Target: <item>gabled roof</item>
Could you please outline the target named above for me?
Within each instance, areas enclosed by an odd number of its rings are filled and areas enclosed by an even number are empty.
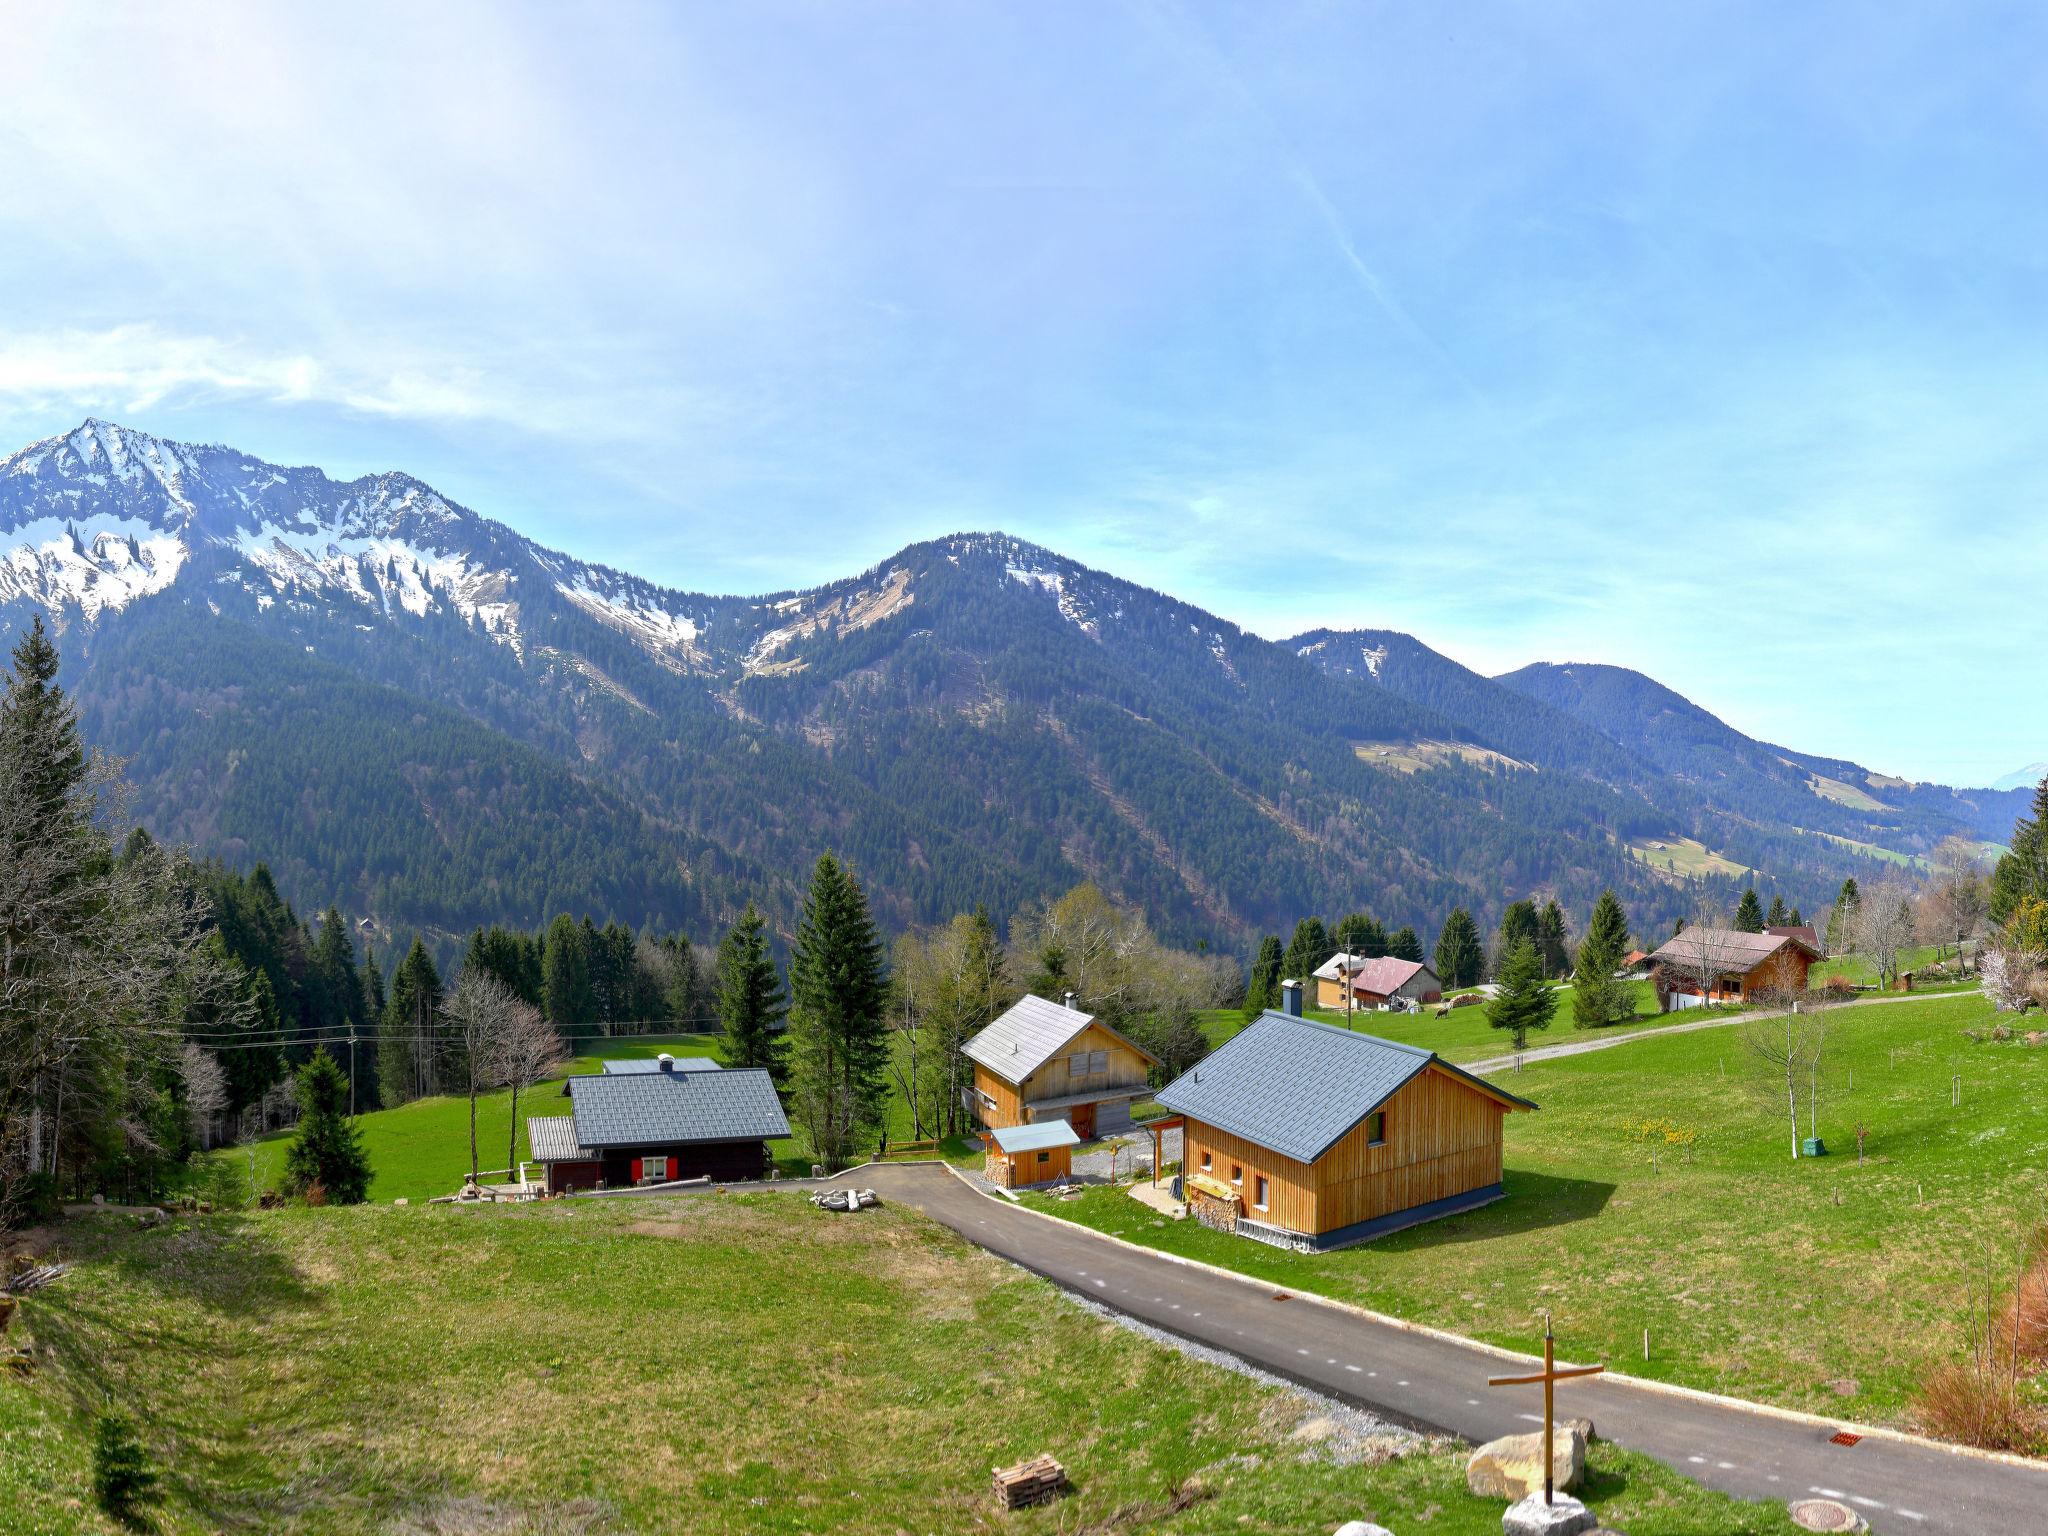
[[[1366,992],[1383,996],[1390,996],[1427,968],[1422,962],[1384,956],[1355,960],[1350,982],[1353,992]],[[1327,979],[1338,980],[1338,974],[1333,970]],[[1325,974],[1320,969],[1316,974],[1321,977]]]
[[[1445,1062],[1429,1050],[1269,1010],[1158,1094],[1158,1102],[1169,1109],[1300,1162],[1314,1162],[1409,1081],[1433,1066],[1510,1108],[1533,1109],[1537,1106]]]
[[[1766,934],[1781,935],[1799,940],[1818,955],[1821,951],[1821,941],[1817,928],[1809,923],[1797,925],[1768,925],[1765,930]]]
[[[604,1058],[600,1065],[604,1073],[617,1075],[650,1072],[662,1069],[660,1058]],[[672,1071],[714,1071],[722,1069],[720,1063],[709,1056],[670,1057]]]
[[[599,1155],[577,1143],[573,1120],[570,1115],[528,1117],[527,1125],[528,1135],[533,1160],[544,1163],[563,1161],[595,1161]]]
[[[769,1073],[761,1068],[722,1070],[580,1075],[568,1079],[577,1142],[588,1148],[787,1138],[790,1131]]]
[[[1001,1151],[1007,1154],[1065,1146],[1078,1145],[1080,1139],[1069,1121],[1059,1118],[998,1128],[991,1133]]]
[[[1812,959],[1822,959],[1817,947],[1790,933],[1748,933],[1740,930],[1689,926],[1654,952],[1651,958],[1679,967],[1696,967],[1704,959],[1725,972],[1747,972],[1789,946],[1804,952]]]
[[[1028,994],[964,1044],[963,1053],[1010,1084],[1017,1084],[1055,1056],[1081,1031],[1099,1022],[1091,1015]],[[1157,1064],[1157,1058],[1106,1025],[1099,1027],[1148,1061]]]

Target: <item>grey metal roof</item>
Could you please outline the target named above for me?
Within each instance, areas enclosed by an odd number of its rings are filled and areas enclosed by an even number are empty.
[[[991,1133],[1000,1149],[1008,1153],[1078,1145],[1080,1139],[1069,1121],[1061,1118],[1044,1121],[997,1128]]]
[[[658,1058],[604,1058],[601,1062],[602,1072],[616,1075],[660,1071],[662,1064]],[[697,1056],[671,1057],[674,1071],[721,1071],[721,1063],[710,1057]]]
[[[1033,995],[1027,995],[964,1044],[963,1053],[1014,1085],[1054,1057],[1074,1036],[1096,1021],[1093,1016]],[[1157,1059],[1115,1031],[1107,1031],[1149,1061]]]
[[[1269,1010],[1158,1094],[1159,1104],[1302,1163],[1313,1162],[1431,1063],[1489,1094],[1533,1110],[1537,1106],[1447,1064],[1429,1050]]]
[[[783,1138],[791,1134],[769,1073],[763,1069],[580,1075],[568,1080],[577,1141],[587,1148]]]
[[[527,1125],[528,1137],[533,1159],[538,1162],[579,1161],[594,1161],[598,1155],[577,1143],[572,1115],[528,1117]]]

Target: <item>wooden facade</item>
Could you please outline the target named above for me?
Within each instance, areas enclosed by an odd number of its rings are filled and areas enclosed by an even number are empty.
[[[1805,992],[1814,957],[1796,945],[1788,944],[1781,951],[1744,969],[1732,965],[1721,972],[1705,993],[1705,1002],[1737,1001],[1771,992]],[[1678,995],[1693,997],[1701,996],[1701,978],[1699,965],[1682,961],[1660,960],[1656,970],[1656,985],[1659,996]]]
[[[552,1195],[603,1188],[629,1188],[642,1183],[708,1178],[714,1181],[750,1181],[762,1179],[772,1164],[766,1141],[732,1141],[606,1148],[600,1157],[586,1161],[560,1161],[544,1164],[546,1188]],[[647,1160],[656,1157],[668,1158],[667,1172],[657,1181],[646,1176]]]
[[[1398,1089],[1376,1113],[1368,1116],[1312,1163],[1298,1162],[1190,1117],[1184,1129],[1182,1170],[1191,1180],[1199,1178],[1212,1201],[1219,1186],[1238,1197],[1240,1220],[1292,1234],[1318,1237],[1497,1188],[1502,1183],[1505,1104],[1471,1082],[1432,1065]]]
[[[1021,1188],[1036,1184],[1064,1182],[1072,1177],[1071,1146],[1058,1146],[1006,1154],[989,1138],[984,1172],[991,1182],[1002,1188]]]
[[[1054,1117],[1068,1119],[1082,1139],[1092,1139],[1097,1130],[1097,1106],[1107,1100],[1123,1106],[1148,1092],[1152,1060],[1105,1027],[1090,1021],[1058,1052],[1015,1084],[982,1062],[974,1062],[974,1085],[980,1117],[991,1128],[1023,1124]]]

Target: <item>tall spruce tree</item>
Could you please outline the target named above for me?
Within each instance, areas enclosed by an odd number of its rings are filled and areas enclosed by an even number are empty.
[[[318,1194],[326,1203],[340,1205],[361,1203],[366,1197],[372,1172],[357,1129],[347,1112],[348,1080],[323,1046],[298,1073],[297,1086],[301,1116],[286,1157],[286,1182],[298,1194]]]
[[[1499,932],[1499,956],[1503,964],[1510,953],[1521,944],[1526,943],[1537,949],[1540,963],[1541,957],[1540,921],[1534,900],[1522,899],[1510,903],[1503,911]]]
[[[2031,815],[2017,821],[2008,853],[1999,858],[1991,877],[1988,912],[1993,924],[2004,925],[2024,902],[2048,899],[2048,775],[2044,777],[2035,790]]]
[[[1516,1053],[1525,1050],[1528,1033],[1549,1028],[1553,1016],[1553,990],[1543,975],[1541,958],[1534,943],[1522,939],[1505,955],[1495,996],[1488,1006],[1489,1024],[1512,1035]]]
[[[1588,939],[1613,956],[1617,965],[1630,949],[1629,921],[1625,910],[1614,890],[1604,889],[1592,910],[1587,931]]]
[[[1763,928],[1763,908],[1753,885],[1744,889],[1734,915],[1732,927],[1737,931],[1749,933],[1760,933]]]
[[[453,1065],[439,1047],[437,1023],[443,996],[442,981],[422,939],[418,936],[394,973],[379,1031],[378,1072],[380,1094],[386,1107],[395,1107],[419,1096],[440,1092],[443,1083],[455,1080],[447,1069]]]
[[[1335,941],[1338,950],[1360,957],[1373,958],[1388,954],[1388,937],[1382,924],[1368,913],[1358,912],[1344,917],[1337,926]]]
[[[591,983],[590,936],[586,927],[565,913],[557,916],[546,932],[542,964],[542,1012],[549,1021],[565,1031],[576,1025],[588,1025],[598,1021],[598,1007]]]
[[[1789,920],[1788,912],[1781,894],[1774,893],[1770,906],[1764,918],[1765,927],[1774,927],[1788,924]]]
[[[1632,990],[1615,976],[1628,943],[1627,917],[1614,891],[1607,889],[1595,905],[1586,935],[1577,952],[1572,993],[1574,1023],[1581,1028],[1598,1028],[1633,1016],[1635,999]]]
[[[1388,936],[1387,954],[1394,958],[1418,962],[1423,961],[1425,957],[1419,936],[1412,926],[1405,925]]]
[[[1262,940],[1251,968],[1244,1007],[1244,1016],[1248,1019],[1256,1017],[1260,1012],[1279,1007],[1279,988],[1285,956],[1283,946],[1277,935],[1268,935]]]
[[[768,1069],[779,1087],[787,1080],[782,1037],[777,1027],[787,1014],[784,990],[768,951],[762,916],[751,901],[720,944],[717,954],[718,1007],[723,1035],[720,1055],[727,1067]]]
[[[1479,983],[1484,967],[1484,954],[1477,926],[1466,909],[1461,906],[1453,909],[1439,935],[1434,951],[1433,968],[1445,988],[1469,987]]]
[[[887,1101],[891,1044],[885,1016],[886,988],[884,949],[861,886],[831,854],[820,856],[807,893],[790,961],[791,1003],[788,1033],[792,1105],[816,1156],[829,1165],[840,1165],[882,1127]]]
[[[1314,971],[1336,953],[1336,946],[1320,918],[1310,917],[1299,920],[1284,955],[1283,978],[1302,982],[1305,998],[1313,993],[1311,978]]]
[[[1551,979],[1560,979],[1571,970],[1572,960],[1568,931],[1562,909],[1554,898],[1544,905],[1539,919],[1538,948],[1545,975]]]

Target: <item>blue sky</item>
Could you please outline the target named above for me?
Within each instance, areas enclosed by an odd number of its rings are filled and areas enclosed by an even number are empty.
[[[2048,490],[2048,96],[2040,76],[2048,14],[2026,6],[1050,4],[973,5],[36,7],[0,0],[0,445],[50,435],[88,414],[346,474],[397,466],[549,543],[693,590],[764,591],[847,575],[920,536],[996,526],[1190,599],[1273,637],[1321,624],[1399,627],[1488,672],[1539,659],[1612,661],[1644,669],[1753,733],[1916,777],[1978,783],[2048,754],[2048,669],[2040,666]]]

